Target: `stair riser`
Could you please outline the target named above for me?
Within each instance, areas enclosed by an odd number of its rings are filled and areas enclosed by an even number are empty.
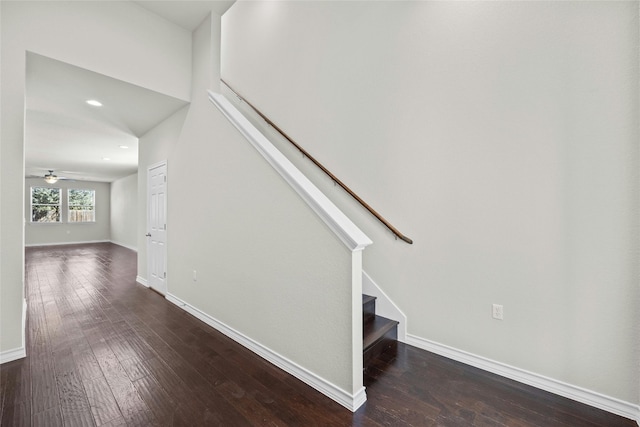
[[[375,299],[363,304],[363,321],[365,322],[370,318],[374,316],[375,316]]]

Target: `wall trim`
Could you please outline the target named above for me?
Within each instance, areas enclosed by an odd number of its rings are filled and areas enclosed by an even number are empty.
[[[264,359],[304,382],[315,389],[353,412],[355,412],[366,400],[366,393],[363,386],[353,395],[286,358],[227,325],[182,300],[168,292],[165,298],[170,302],[227,336]]]
[[[408,333],[406,343],[422,349],[487,371],[576,401],[634,420],[640,425],[640,406],[573,385],[551,378],[515,367],[429,340]]]
[[[22,318],[22,346],[21,346],[25,351],[25,358],[26,356],[26,339],[27,317],[27,307],[28,309],[26,297],[23,297],[22,315],[21,320]],[[24,289],[23,292],[24,294]]]
[[[25,346],[18,348],[1,352],[0,355],[0,364],[2,364],[17,360],[26,357],[26,351]]]
[[[371,239],[367,236],[297,168],[238,110],[234,107],[224,95],[209,91],[209,99],[231,123],[285,180],[351,251],[361,250],[372,244]]]
[[[122,243],[116,241],[110,240],[110,243],[120,246],[133,251],[137,253],[138,251],[137,247],[135,247]]]
[[[91,240],[89,241],[64,242],[44,243],[39,243],[25,244],[25,247],[36,247],[51,246],[74,245],[84,244],[101,243],[113,243],[109,240]]]
[[[148,280],[138,275],[136,277],[136,282],[148,288],[149,288]]]
[[[27,307],[27,303],[26,299],[23,299],[22,322],[22,343],[21,347],[1,352],[0,353],[0,364],[6,363],[26,357],[26,325]]]

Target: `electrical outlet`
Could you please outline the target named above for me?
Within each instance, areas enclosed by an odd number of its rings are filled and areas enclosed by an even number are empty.
[[[503,320],[503,305],[497,304],[493,304],[492,307],[492,317],[495,319],[499,320]]]
[[[193,281],[196,282],[197,280],[197,270],[193,270]]]

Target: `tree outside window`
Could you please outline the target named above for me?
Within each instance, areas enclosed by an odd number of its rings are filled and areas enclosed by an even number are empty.
[[[95,222],[95,190],[73,189],[68,189],[68,223],[77,222]]]
[[[31,222],[48,223],[56,223],[61,221],[61,188],[37,187],[31,187]]]

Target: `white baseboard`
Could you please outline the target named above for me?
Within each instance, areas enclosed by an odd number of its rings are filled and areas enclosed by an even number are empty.
[[[11,350],[0,352],[0,364],[2,364],[16,360],[26,357],[26,326],[27,304],[26,299],[23,299],[22,324],[22,346]]]
[[[0,353],[0,364],[2,364],[16,360],[26,357],[26,351],[25,347],[21,347],[15,349],[4,351]]]
[[[166,299],[207,324],[240,344],[276,366],[304,382],[315,389],[353,412],[355,412],[366,400],[366,394],[364,386],[353,395],[302,367],[252,339],[169,293],[167,293]]]
[[[413,335],[408,334],[406,343],[411,345],[443,356],[493,373],[585,404],[634,420],[640,425],[640,406],[573,385],[547,377],[460,350]]]
[[[83,241],[65,242],[43,243],[39,243],[25,244],[25,247],[35,247],[52,246],[75,245],[85,244],[102,243],[111,243],[110,240],[92,240],[88,241]]]
[[[26,339],[27,317],[27,302],[26,298],[23,298],[22,315],[22,348],[25,349],[25,358],[26,356]]]
[[[144,278],[138,275],[136,277],[136,282],[148,288],[149,286],[148,281]]]
[[[126,248],[131,250],[135,252],[138,252],[137,247],[131,246],[126,244],[111,240],[110,243]]]

